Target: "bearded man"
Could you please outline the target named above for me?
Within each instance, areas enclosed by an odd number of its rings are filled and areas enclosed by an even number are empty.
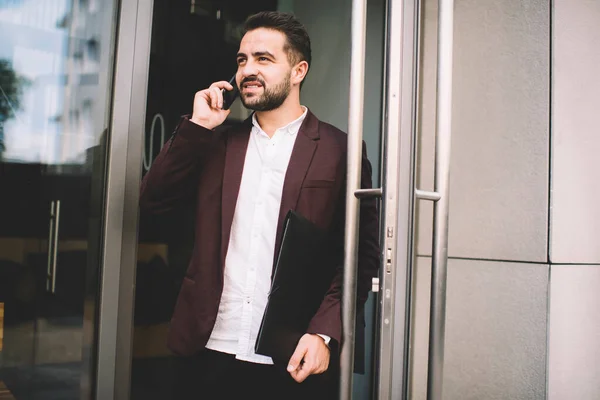
[[[231,111],[223,108],[223,91],[235,89],[227,81],[220,81],[195,94],[192,116],[184,117],[143,180],[140,205],[143,210],[156,213],[167,212],[192,197],[195,201],[196,229],[193,255],[181,288],[170,326],[168,345],[178,357],[176,399],[335,399],[342,333],[341,309],[347,153],[347,134],[321,121],[300,103],[300,91],[311,62],[310,38],[304,26],[291,15],[278,12],[262,12],[247,19],[237,58],[236,82],[244,107],[255,111],[245,122],[227,127],[222,125]],[[331,235],[334,262],[325,273],[335,277],[290,360],[277,360],[255,353],[254,347],[269,294],[275,256],[281,242],[283,220],[289,210],[294,210]],[[378,218],[375,200],[363,200],[361,204],[358,273],[358,305],[363,306],[379,265]],[[371,188],[371,166],[363,150],[362,188]],[[356,327],[364,328],[360,320]]]

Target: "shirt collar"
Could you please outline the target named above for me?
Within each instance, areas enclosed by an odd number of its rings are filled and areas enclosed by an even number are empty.
[[[297,134],[299,130],[302,123],[307,116],[308,108],[304,106],[301,107],[305,110],[300,117],[286,125],[276,130],[287,133],[290,135],[294,135]],[[256,117],[256,113],[252,113],[252,122],[253,126],[262,131],[262,129],[259,124]]]

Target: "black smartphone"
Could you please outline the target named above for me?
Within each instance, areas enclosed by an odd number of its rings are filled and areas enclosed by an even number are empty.
[[[234,75],[229,81],[229,83],[233,86],[233,90],[230,91],[225,89],[222,89],[223,97],[223,108],[224,110],[228,110],[239,95],[239,91],[236,82],[236,75]]]

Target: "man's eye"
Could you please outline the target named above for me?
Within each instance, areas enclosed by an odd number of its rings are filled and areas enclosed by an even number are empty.
[[[237,61],[238,65],[243,63],[245,60],[246,59],[238,59]]]
[[[262,61],[260,62],[265,61],[269,61],[268,58],[264,57],[259,57],[259,61]]]

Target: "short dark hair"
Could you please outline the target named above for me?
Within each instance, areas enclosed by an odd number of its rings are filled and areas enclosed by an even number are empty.
[[[283,33],[287,39],[283,49],[287,52],[290,64],[294,65],[302,61],[306,61],[310,68],[311,58],[311,47],[310,38],[306,29],[292,14],[274,11],[265,11],[249,16],[245,23],[243,33],[245,34],[250,31],[260,28],[272,29]]]

